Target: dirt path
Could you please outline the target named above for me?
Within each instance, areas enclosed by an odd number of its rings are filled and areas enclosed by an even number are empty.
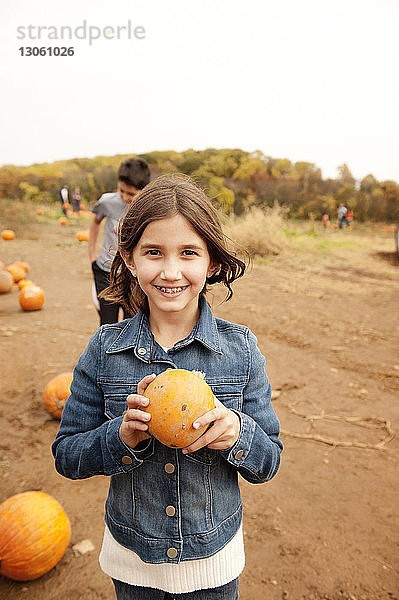
[[[398,429],[399,352],[398,267],[393,256],[393,241],[383,233],[358,236],[346,233],[347,244],[318,246],[315,241],[256,267],[236,285],[233,300],[219,306],[220,290],[212,299],[216,315],[251,326],[268,361],[268,373],[275,391],[274,405],[282,424],[285,447],[280,473],[270,484],[255,486],[241,482],[245,505],[245,532],[247,565],[241,579],[240,596],[243,600],[343,600],[398,600],[398,550],[397,477],[399,437],[394,437],[383,450],[372,448]],[[0,403],[0,502],[18,492],[35,489],[50,493],[63,505],[72,523],[72,543],[55,569],[34,582],[16,583],[0,577],[0,600],[112,600],[114,588],[96,563],[103,533],[103,509],[108,480],[101,477],[71,482],[55,473],[50,448],[59,424],[48,418],[41,405],[42,390],[49,379],[60,372],[71,370],[86,342],[97,327],[97,316],[90,298],[91,277],[87,257],[87,245],[75,242],[76,227],[44,224],[22,239],[0,243],[0,259],[7,263],[25,259],[31,266],[29,277],[46,290],[46,304],[43,310],[26,314],[19,309],[16,291],[0,297],[0,340],[2,372]],[[96,550],[83,556],[75,556],[71,545],[89,537]],[[337,447],[305,437],[321,437]]]

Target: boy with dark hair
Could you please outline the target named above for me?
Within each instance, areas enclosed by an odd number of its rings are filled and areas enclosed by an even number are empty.
[[[101,291],[109,286],[109,274],[113,258],[117,248],[117,234],[119,221],[134,198],[136,194],[150,182],[150,170],[148,164],[142,159],[131,158],[122,162],[118,171],[118,192],[104,193],[92,208],[93,216],[90,226],[88,248],[90,261],[92,267],[97,298],[99,303],[98,310],[101,324],[118,322],[120,304],[115,304],[98,297]],[[96,244],[101,224],[105,217],[104,240],[100,254],[96,257]],[[128,316],[124,310],[124,317]]]

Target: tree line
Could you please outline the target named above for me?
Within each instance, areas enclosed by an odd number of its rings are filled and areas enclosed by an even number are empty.
[[[23,166],[5,165],[0,168],[0,197],[45,203],[58,202],[60,188],[67,183],[72,191],[75,186],[80,186],[83,200],[89,207],[105,192],[115,190],[118,167],[121,161],[131,156],[142,157],[149,163],[153,177],[163,173],[180,172],[189,175],[206,188],[216,205],[225,212],[240,215],[251,207],[266,208],[277,203],[283,207],[290,218],[320,218],[323,212],[327,212],[331,218],[335,218],[338,205],[342,203],[353,210],[356,219],[361,221],[399,222],[399,184],[392,180],[378,181],[372,174],[366,175],[361,181],[356,181],[347,165],[341,164],[337,170],[337,177],[324,179],[320,169],[313,163],[303,161],[293,162],[284,158],[275,158],[264,155],[261,151],[247,152],[237,149],[208,149],[200,151],[189,149],[183,152],[167,151],[155,151],[139,155],[135,154],[81,158]]]

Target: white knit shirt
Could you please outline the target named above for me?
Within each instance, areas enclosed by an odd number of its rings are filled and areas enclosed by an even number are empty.
[[[136,553],[119,544],[112,536],[107,526],[105,526],[103,542],[99,558],[100,567],[108,576],[131,585],[156,588],[174,594],[188,593],[197,590],[218,587],[226,584],[238,577],[244,568],[245,560],[242,526],[224,548],[211,557],[175,563],[167,563],[153,564],[142,561]]]

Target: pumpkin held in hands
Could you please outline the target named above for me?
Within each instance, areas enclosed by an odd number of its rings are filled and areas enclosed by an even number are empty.
[[[149,384],[144,393],[149,400],[149,404],[144,410],[151,415],[148,432],[162,443],[168,447],[181,448],[185,447],[192,443],[204,433],[208,426],[197,429],[192,427],[194,421],[207,412],[215,407],[214,394],[200,372],[181,369],[168,369],[160,374]]]
[[[29,491],[12,496],[0,504],[0,573],[5,576],[17,581],[29,581],[37,578],[46,573],[56,565],[63,555],[69,543],[71,535],[71,527],[67,516],[58,502],[51,496],[45,493],[37,491]]]
[[[64,372],[50,380],[47,384],[43,392],[43,403],[45,408],[50,415],[56,419],[61,419],[62,412],[66,401],[70,394],[70,387],[73,377],[73,372]]]

